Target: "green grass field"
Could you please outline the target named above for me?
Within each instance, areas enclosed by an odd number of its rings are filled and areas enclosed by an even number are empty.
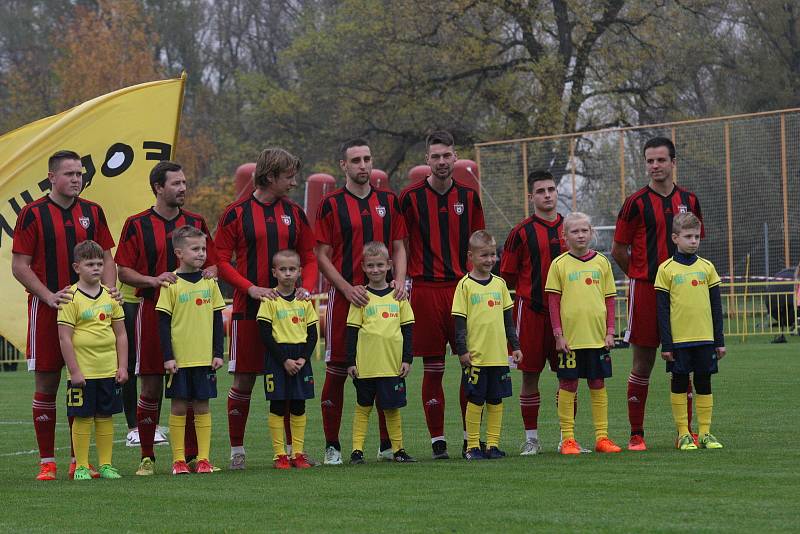
[[[796,446],[800,441],[796,403],[800,341],[794,336],[787,345],[772,345],[753,337],[746,345],[732,345],[713,383],[716,404],[712,430],[725,445],[725,450],[680,452],[673,449],[674,430],[668,403],[668,379],[660,360],[651,384],[647,422],[649,452],[612,455],[591,454],[565,458],[556,454],[558,427],[554,404],[555,376],[545,373],[539,431],[545,454],[523,458],[515,455],[524,436],[516,396],[506,401],[502,446],[510,455],[507,459],[469,464],[459,459],[433,462],[419,396],[422,366],[416,363],[409,380],[409,406],[403,410],[406,449],[421,460],[419,464],[399,465],[375,462],[377,423],[373,413],[366,466],[321,467],[305,471],[278,472],[271,468],[271,450],[266,423],[266,404],[261,395],[254,395],[246,439],[248,470],[201,476],[172,477],[168,472],[171,456],[169,447],[157,447],[159,475],[145,479],[133,476],[140,451],[124,447],[125,428],[123,415],[116,416],[114,462],[126,477],[118,481],[98,480],[78,483],[67,480],[68,444],[65,410],[60,403],[57,441],[60,479],[49,484],[35,481],[37,457],[30,413],[32,376],[23,371],[1,374],[0,433],[0,487],[5,511],[0,517],[1,531],[44,531],[169,532],[173,531],[382,532],[665,531],[797,531],[796,512],[800,496]],[[609,380],[611,437],[621,445],[627,440],[625,385],[631,358],[629,349],[614,351],[615,377]],[[220,379],[220,396],[213,404],[212,462],[227,467],[228,451],[225,397],[231,380],[226,375]],[[447,371],[447,430],[452,452],[460,453],[461,437],[457,399],[458,363],[450,358]],[[309,402],[307,444],[311,455],[320,460],[324,444],[318,400]],[[578,440],[588,447],[593,441],[587,388],[584,383],[579,390]],[[352,409],[345,409],[341,438],[344,450],[349,450]],[[318,395],[324,378],[324,364],[315,363]],[[354,404],[353,388],[348,381],[346,407]],[[515,396],[520,381],[515,375]]]

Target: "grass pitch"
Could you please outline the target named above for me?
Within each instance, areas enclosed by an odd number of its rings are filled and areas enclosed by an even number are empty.
[[[123,415],[116,416],[114,463],[126,477],[117,481],[97,480],[78,483],[66,480],[69,446],[65,410],[60,394],[57,437],[59,480],[48,483],[34,481],[38,458],[30,413],[33,377],[23,371],[0,374],[0,489],[5,509],[0,518],[0,531],[118,532],[231,531],[320,532],[394,532],[669,531],[788,531],[797,529],[796,511],[800,497],[797,445],[800,441],[796,403],[800,342],[793,336],[787,345],[770,345],[763,338],[732,346],[713,382],[715,406],[712,430],[725,446],[724,450],[680,452],[673,449],[674,431],[669,404],[667,376],[659,359],[651,383],[646,422],[648,453],[590,454],[566,458],[555,453],[559,433],[554,398],[556,379],[552,372],[543,374],[539,432],[545,453],[523,458],[516,455],[524,435],[516,396],[506,400],[501,447],[510,454],[507,459],[470,464],[460,459],[461,433],[457,397],[459,370],[456,359],[450,357],[445,375],[447,398],[447,435],[453,460],[433,462],[419,394],[423,366],[415,362],[408,382],[409,406],[402,410],[406,449],[422,461],[407,466],[376,462],[377,418],[373,411],[364,466],[321,467],[304,471],[279,472],[271,468],[271,452],[262,385],[255,386],[246,439],[247,471],[177,477],[168,474],[171,458],[169,446],[156,447],[158,475],[144,478],[134,476],[140,450],[124,447],[125,427]],[[629,349],[613,352],[615,377],[608,380],[610,436],[622,446],[627,442],[626,381],[631,359]],[[225,401],[231,378],[220,372],[220,397],[213,402],[212,462],[226,468],[229,454]],[[307,451],[321,461],[324,447],[318,398],[308,403]],[[587,447],[594,442],[587,388],[580,384],[577,439]],[[349,380],[340,441],[348,456],[354,391]],[[314,362],[318,396],[324,379],[324,363]],[[515,373],[514,394],[519,393],[519,376]],[[166,423],[168,407],[165,403],[162,419]]]

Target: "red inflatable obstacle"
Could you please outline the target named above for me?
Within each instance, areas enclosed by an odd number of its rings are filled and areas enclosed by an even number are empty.
[[[455,180],[473,187],[480,193],[479,174],[477,165],[474,161],[465,159],[460,159],[456,161],[453,173]]]
[[[328,174],[322,173],[315,173],[307,178],[305,191],[304,206],[310,224],[313,229],[315,225],[317,209],[323,197],[334,190],[336,187],[336,181],[334,177]]]
[[[419,165],[412,168],[408,173],[408,185],[415,183],[424,179],[431,174],[431,168],[427,165]]]
[[[370,181],[371,185],[374,189],[391,190],[389,178],[388,174],[384,170],[374,169],[371,172]]]
[[[256,163],[245,163],[238,167],[235,174],[235,197],[237,200],[252,194],[254,190],[253,175],[256,167]]]

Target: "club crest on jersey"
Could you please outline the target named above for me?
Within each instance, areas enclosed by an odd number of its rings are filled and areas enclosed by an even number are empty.
[[[453,204],[453,206],[454,210],[457,215],[462,215],[464,212],[464,204],[460,202]]]
[[[90,219],[87,217],[79,217],[78,220],[79,223],[84,229],[88,229],[90,225]]]
[[[381,218],[385,217],[386,213],[386,207],[382,205],[379,205],[375,207],[376,212]]]
[[[679,213],[686,213],[689,211],[686,205],[682,204],[678,205],[678,206]]]
[[[289,215],[283,214],[285,215],[281,215],[281,221],[287,226],[291,225],[292,221],[291,217]]]

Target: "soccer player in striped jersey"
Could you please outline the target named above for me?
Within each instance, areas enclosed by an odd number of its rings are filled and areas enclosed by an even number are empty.
[[[470,237],[472,233],[485,227],[484,216],[479,194],[473,187],[456,181],[453,176],[457,155],[452,134],[439,130],[426,138],[426,161],[431,169],[431,175],[419,182],[410,185],[401,193],[400,204],[408,230],[409,274],[412,280],[411,302],[417,317],[414,328],[414,356],[423,358],[422,401],[435,459],[449,459],[444,432],[445,396],[442,386],[445,363],[444,357],[447,343],[453,350],[455,341],[454,326],[451,311],[456,284],[469,272],[467,257]],[[466,400],[462,388],[460,394],[462,421],[466,410]],[[466,429],[463,442],[466,448]]]
[[[172,231],[186,225],[194,226],[208,236],[208,227],[202,216],[182,209],[186,193],[186,178],[180,165],[170,161],[161,161],[154,166],[149,176],[150,186],[156,198],[154,206],[127,219],[121,233],[120,242],[115,257],[119,267],[119,277],[122,282],[136,288],[137,295],[141,298],[136,321],[136,364],[135,371],[141,386],[136,415],[140,441],[141,459],[137,474],[141,476],[153,475],[155,456],[153,448],[157,436],[161,402],[164,377],[163,355],[159,338],[156,305],[161,287],[176,283],[178,278],[173,271],[179,266],[171,239]],[[203,277],[214,278],[217,272],[213,241],[207,239],[208,255]],[[197,454],[194,434],[193,413],[190,409],[187,419],[187,452],[191,457]],[[166,441],[160,435],[158,441]]]
[[[229,370],[234,376],[227,403],[231,456],[230,469],[245,469],[244,437],[249,412],[251,395],[257,376],[264,373],[266,347],[261,338],[257,321],[258,310],[262,300],[279,298],[271,263],[273,257],[279,250],[292,249],[300,254],[302,269],[302,285],[298,285],[294,295],[301,300],[309,299],[318,279],[317,263],[314,255],[315,237],[302,208],[286,196],[296,187],[301,164],[299,158],[281,148],[266,148],[258,157],[253,178],[255,187],[253,194],[229,205],[220,218],[215,238],[219,259],[219,273],[221,278],[235,288],[231,326]]]
[[[59,344],[57,324],[57,310],[72,299],[71,285],[77,282],[78,274],[72,269],[74,246],[85,240],[95,240],[104,251],[102,282],[114,298],[118,298],[116,283],[116,267],[110,250],[114,245],[102,208],[95,203],[79,198],[83,186],[81,157],[73,151],[58,151],[49,158],[47,175],[52,188],[48,194],[22,208],[19,213],[14,231],[12,250],[12,274],[28,291],[28,326],[26,355],[29,370],[35,373],[35,389],[32,406],[34,428],[40,455],[40,470],[37,480],[54,480],[56,476],[55,450],[56,400],[64,362]],[[74,456],[70,466],[70,472],[75,472]]]
[[[407,234],[397,197],[390,191],[373,189],[369,182],[373,163],[370,147],[364,139],[356,138],[341,144],[339,165],[346,177],[345,185],[329,194],[322,200],[317,213],[317,245],[316,252],[320,269],[331,285],[327,306],[326,333],[326,375],[321,398],[322,416],[326,442],[325,464],[338,465],[342,463],[339,436],[343,404],[344,386],[347,376],[347,357],[345,345],[347,316],[351,303],[362,308],[369,302],[365,275],[361,267],[364,244],[373,241],[383,242],[390,252],[393,263],[393,279],[391,285],[398,300],[405,300],[406,253],[404,242]],[[378,408],[381,442],[378,457],[387,460],[393,459],[385,418]]]
[[[535,212],[519,223],[509,234],[504,247],[500,269],[502,275],[510,287],[515,287],[514,319],[523,357],[517,366],[522,372],[522,382],[520,394],[520,405],[526,438],[521,455],[533,455],[540,451],[538,432],[538,416],[540,404],[539,377],[547,362],[555,372],[557,360],[545,293],[545,283],[552,260],[566,250],[562,229],[563,217],[556,211],[558,195],[555,180],[549,172],[542,170],[534,170],[527,177],[529,197]]]
[[[628,409],[631,433],[627,449],[637,451],[647,450],[644,435],[644,418],[650,378],[660,340],[656,312],[656,293],[653,285],[659,265],[674,254],[675,246],[670,237],[673,217],[679,213],[692,212],[702,221],[700,202],[694,194],[676,185],[673,179],[673,169],[675,165],[675,146],[668,138],[656,137],[646,141],[643,152],[649,180],[648,185],[627,197],[618,215],[611,255],[630,280],[628,323],[625,340],[631,343],[633,354],[633,363],[627,389]],[[691,401],[687,407],[691,424]]]

